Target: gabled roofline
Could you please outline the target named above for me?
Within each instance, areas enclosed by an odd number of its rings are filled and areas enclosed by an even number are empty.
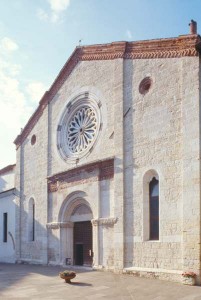
[[[9,165],[1,169],[0,170],[0,175],[2,175],[11,171],[15,168],[16,164],[12,164],[14,165]]]
[[[39,103],[39,105],[25,126],[20,135],[16,136],[15,142],[17,149],[26,138],[41,116],[48,103],[52,100],[60,88],[76,66],[80,61],[101,60],[111,60],[120,58],[127,59],[144,59],[167,58],[171,58],[189,56],[198,56],[201,51],[201,39],[199,35],[195,34],[190,34],[188,35],[182,35],[176,38],[171,38],[147,40],[142,41],[126,42],[125,41],[106,44],[91,45],[87,46],[77,47],[76,48],[58,75],[48,91],[46,91]]]
[[[15,188],[11,188],[11,189],[0,192],[0,199],[3,198],[7,197],[11,195],[15,195],[16,188],[15,190]]]

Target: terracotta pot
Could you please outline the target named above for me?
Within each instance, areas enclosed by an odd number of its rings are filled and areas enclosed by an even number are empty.
[[[182,283],[185,285],[189,285],[194,286],[195,284],[195,277],[183,277]]]
[[[67,275],[67,276],[60,274],[60,277],[65,280],[66,283],[71,283],[71,279],[75,278],[76,276],[76,274],[72,275]]]

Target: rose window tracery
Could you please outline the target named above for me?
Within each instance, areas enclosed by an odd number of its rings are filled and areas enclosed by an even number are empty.
[[[91,153],[100,132],[102,128],[101,117],[101,103],[99,99],[89,93],[85,92],[85,93],[79,95],[70,101],[68,101],[60,120],[57,126],[57,148],[60,155],[66,162],[74,163],[75,161],[76,163],[83,157]]]
[[[97,119],[95,111],[90,107],[85,107],[81,108],[77,111],[75,113],[69,122],[67,130],[67,142],[69,149],[72,153],[77,153],[81,152],[87,148],[92,142],[95,136],[97,128]]]

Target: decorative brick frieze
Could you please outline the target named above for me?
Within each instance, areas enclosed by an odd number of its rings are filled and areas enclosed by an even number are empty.
[[[81,166],[52,176],[48,178],[48,191],[50,192],[54,192],[60,190],[61,190],[70,186],[91,182],[104,180],[107,179],[113,178],[114,174],[114,158],[112,158],[102,161],[96,161],[96,162]]]
[[[88,46],[77,47],[72,54],[60,72],[50,88],[44,95],[41,100],[38,107],[29,120],[21,134],[17,136],[14,142],[18,148],[23,141],[24,141],[43,113],[44,109],[53,98],[76,66],[80,61],[101,60],[111,60],[119,58],[130,59],[145,59],[166,58],[170,58],[188,56],[198,56],[201,51],[201,39],[199,35],[193,34],[185,35],[174,38],[150,40],[131,42],[116,42],[108,44],[103,44]]]
[[[110,217],[111,218],[106,218],[92,219],[91,222],[93,226],[113,226],[116,222],[117,224],[118,218]]]
[[[48,229],[52,229],[67,228],[72,228],[74,225],[74,223],[69,221],[67,222],[55,222],[47,223],[46,226]]]
[[[184,35],[177,38],[160,39],[131,42],[121,42],[113,43],[105,45],[97,45],[82,47],[81,60],[107,60],[119,58],[130,59],[139,59],[162,58],[169,58],[187,56],[197,56],[201,50],[200,37],[196,35]]]

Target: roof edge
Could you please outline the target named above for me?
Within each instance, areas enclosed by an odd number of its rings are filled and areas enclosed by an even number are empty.
[[[15,168],[16,164],[12,164],[14,165],[8,165],[5,167],[1,169],[0,170],[0,175],[2,175],[13,170]]]

